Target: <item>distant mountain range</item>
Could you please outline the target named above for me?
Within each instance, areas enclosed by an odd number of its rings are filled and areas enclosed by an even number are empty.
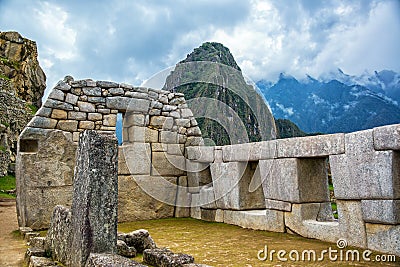
[[[302,130],[308,133],[317,132],[326,133],[351,132],[389,124],[400,123],[400,74],[389,70],[385,70],[371,74],[366,72],[358,77],[345,74],[342,70],[321,75],[318,79],[308,76],[304,79],[298,80],[292,76],[281,73],[277,82],[262,80],[256,83],[268,102],[275,118],[280,119],[289,119],[299,126]]]

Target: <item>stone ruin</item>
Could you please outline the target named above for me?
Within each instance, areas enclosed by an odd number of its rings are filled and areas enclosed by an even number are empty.
[[[79,133],[87,129],[111,133],[115,133],[117,114],[121,112],[123,119],[123,143],[118,148],[118,221],[175,217],[191,217],[199,219],[238,225],[247,228],[280,232],[296,233],[302,236],[332,242],[345,238],[349,245],[394,254],[400,257],[400,125],[390,125],[348,134],[336,134],[210,147],[202,145],[201,133],[191,111],[187,107],[183,95],[166,91],[143,88],[109,82],[87,80],[77,81],[68,78],[55,87],[47,100],[20,136],[17,160],[17,203],[19,224],[37,229],[48,228],[53,208],[57,205],[71,206],[73,175]],[[338,211],[338,220],[333,219],[329,196],[327,163],[330,167]]]
[[[74,267],[130,266],[135,267],[147,266],[122,256],[135,257],[137,252],[144,254],[143,263],[161,267],[190,267],[194,260],[192,256],[185,254],[176,254],[165,248],[158,248],[146,230],[138,230],[131,233],[117,233],[118,181],[118,147],[115,135],[105,134],[100,134],[92,130],[86,130],[80,136],[76,160],[76,166],[73,185],[73,200],[71,209],[59,205],[54,208],[49,229],[46,237],[33,237],[30,242],[31,247],[27,250],[25,262],[33,267],[40,266],[59,266],[57,261],[67,266]]]

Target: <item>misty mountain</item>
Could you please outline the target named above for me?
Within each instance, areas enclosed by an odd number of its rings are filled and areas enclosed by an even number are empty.
[[[366,73],[360,76],[350,76],[339,70],[321,76],[317,79],[309,76],[302,80],[298,80],[292,76],[281,73],[277,83],[263,80],[256,83],[268,101],[275,118],[288,119],[294,122],[305,132],[321,132],[325,133],[350,132],[366,129],[389,124],[400,123],[400,75],[392,71],[383,70],[370,75]]]

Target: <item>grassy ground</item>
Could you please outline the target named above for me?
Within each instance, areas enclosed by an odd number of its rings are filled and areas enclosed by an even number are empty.
[[[0,177],[0,198],[14,198],[16,197],[15,194],[9,194],[5,192],[8,190],[12,190],[16,188],[16,180],[14,176],[8,175],[9,176]]]
[[[267,245],[268,251],[275,250],[284,250],[288,252],[292,250],[314,250],[318,253],[329,248],[337,249],[336,244],[333,244],[283,233],[278,233],[245,229],[236,226],[219,223],[213,223],[187,218],[175,219],[169,219],[142,221],[127,223],[120,223],[117,229],[121,232],[128,232],[139,229],[147,229],[156,243],[158,247],[167,247],[176,253],[186,253],[194,256],[196,263],[202,263],[217,267],[235,267],[292,266],[398,266],[392,263],[385,265],[366,263],[368,262],[353,262],[337,261],[333,262],[326,256],[324,261],[314,261],[316,262],[302,261],[297,262],[291,261],[283,262],[277,260],[275,252],[273,263],[269,260],[261,261],[257,258],[258,251],[263,249]],[[135,260],[141,263],[142,259],[142,255],[138,255]]]

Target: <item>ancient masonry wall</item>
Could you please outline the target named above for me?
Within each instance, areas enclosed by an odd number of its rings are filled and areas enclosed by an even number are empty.
[[[123,144],[119,148],[119,221],[162,218],[177,216],[189,216],[189,208],[175,208],[177,195],[190,206],[189,193],[181,192],[177,193],[177,184],[187,186],[184,151],[185,146],[198,145],[202,140],[200,131],[190,109],[187,108],[183,94],[159,90],[135,87],[130,85],[104,81],[83,80],[75,81],[70,77],[66,77],[65,81],[61,81],[51,92],[47,100],[20,135],[17,162],[17,207],[19,224],[37,229],[47,228],[55,205],[71,206],[72,196],[72,181],[74,173],[75,155],[80,132],[89,129],[112,133],[116,131],[117,113],[123,113]],[[142,184],[150,185],[151,194],[159,197],[153,198]]]
[[[212,183],[198,187],[205,178],[201,173],[188,173],[189,189],[192,194],[192,203],[191,216],[200,219],[237,225],[248,228],[280,232],[296,233],[304,237],[313,238],[336,243],[340,239],[346,240],[348,245],[379,251],[400,256],[400,125],[390,125],[369,130],[345,134],[337,134],[277,140],[217,147],[197,147],[187,148],[187,155],[190,160],[199,164],[208,165],[211,172]],[[338,220],[333,219],[329,195],[327,168],[326,163],[330,165],[338,212]]]
[[[201,133],[181,94],[108,82],[87,80],[75,81],[69,79],[56,85],[45,103],[20,136],[17,160],[17,207],[20,226],[29,226],[36,229],[47,228],[53,208],[58,204],[67,206],[71,205],[73,176],[77,143],[80,132],[87,129],[109,132],[115,132],[117,113],[123,113],[123,144],[119,147],[118,186],[118,221],[172,217],[188,217],[237,225],[248,228],[281,232],[295,233],[305,237],[335,242],[339,239],[345,239],[349,245],[400,255],[400,125],[390,125],[359,132],[277,140],[217,147],[198,146],[202,143]],[[330,165],[339,218],[335,220],[332,216],[328,185],[327,164]]]

